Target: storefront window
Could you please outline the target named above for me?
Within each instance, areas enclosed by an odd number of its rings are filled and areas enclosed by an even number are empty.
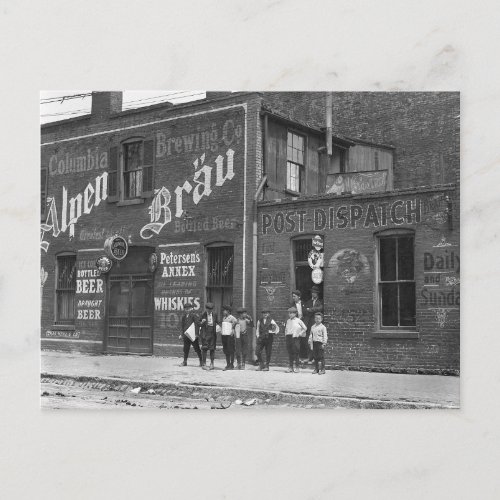
[[[76,255],[62,255],[57,257],[57,269],[56,292],[56,324],[72,325],[75,321],[75,303],[76,281]]]
[[[414,327],[416,323],[416,306],[414,264],[414,234],[402,233],[398,232],[380,236],[378,241],[379,259],[379,279],[378,288],[379,292],[380,322],[381,327]]]
[[[233,298],[233,274],[234,252],[233,246],[212,246],[207,248],[207,284],[206,288],[207,296],[207,301],[214,303],[215,310],[220,314],[222,305],[228,305],[232,306]]]

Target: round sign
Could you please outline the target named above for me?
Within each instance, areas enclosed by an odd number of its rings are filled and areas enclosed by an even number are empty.
[[[119,261],[123,260],[127,256],[128,250],[128,245],[126,239],[118,235],[114,235],[105,240],[104,249],[108,256],[113,259]]]
[[[322,270],[318,268],[319,269],[313,269],[311,274],[311,278],[314,284],[319,284],[323,282],[323,272]]]
[[[323,238],[319,235],[315,235],[312,240],[312,244],[315,249],[319,251],[320,250],[323,248]]]
[[[308,256],[308,260],[309,266],[313,269],[319,268],[323,267],[323,253],[321,253],[314,249],[313,249],[309,252]]]
[[[148,268],[150,272],[155,272],[156,268],[157,270],[158,262],[158,257],[156,253],[152,253],[149,257],[148,262]]]
[[[100,273],[105,273],[109,272],[112,266],[112,262],[110,258],[106,256],[103,255],[96,260],[96,266]]]

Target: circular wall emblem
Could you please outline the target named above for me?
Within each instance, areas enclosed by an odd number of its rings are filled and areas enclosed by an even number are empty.
[[[318,251],[322,249],[323,249],[324,244],[323,242],[323,238],[319,235],[315,235],[312,240],[312,244],[314,248]]]
[[[109,272],[112,266],[112,262],[110,258],[106,256],[100,256],[96,261],[96,266],[100,273],[105,273]]]
[[[323,259],[323,253],[321,253],[314,249],[313,249],[309,252],[308,257],[308,262],[311,269],[321,268],[324,264]]]
[[[323,272],[322,270],[318,268],[319,269],[313,269],[311,274],[311,278],[313,282],[313,283],[318,284],[322,283],[323,279]]]
[[[156,253],[152,253],[149,257],[148,262],[148,268],[150,272],[155,272],[156,268],[157,270],[158,262],[158,257]]]
[[[128,245],[126,240],[123,236],[115,235],[106,239],[104,246],[104,250],[109,257],[115,260],[120,261],[124,259],[127,255],[128,251]]]

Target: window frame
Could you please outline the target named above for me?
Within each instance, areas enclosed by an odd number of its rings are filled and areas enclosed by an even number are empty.
[[[296,195],[304,194],[307,182],[306,178],[307,148],[307,144],[308,136],[299,132],[292,128],[287,128],[286,151],[286,164],[285,187],[285,192]],[[293,135],[301,138],[303,142],[303,148],[302,152],[303,162],[302,164],[290,159],[288,154],[289,146],[288,135],[292,133],[292,142],[291,149],[297,149],[293,147]],[[298,181],[299,185],[297,190],[292,189],[289,183],[289,165],[298,166]]]
[[[215,291],[219,290],[225,301],[228,291],[231,297],[230,304],[231,308],[234,301],[234,292],[235,288],[234,281],[235,277],[234,264],[236,255],[234,242],[225,241],[211,242],[205,246],[205,261],[204,265],[205,271],[205,304],[209,299],[209,290]],[[218,248],[232,248],[231,276],[232,274],[231,284],[227,283],[220,283],[216,284],[210,283],[209,276],[209,262],[210,258],[208,254]],[[220,314],[223,312],[217,310],[216,313]],[[213,302],[216,302],[212,299]]]
[[[154,137],[138,136],[133,136],[123,140],[118,144],[111,146],[109,151],[108,192],[108,203],[115,203],[119,206],[130,205],[144,203],[144,199],[152,197],[154,193],[155,151],[155,141]],[[125,152],[127,147],[132,144],[140,144],[141,145],[140,154],[140,167],[130,170],[126,170],[126,157]],[[131,172],[141,173],[136,177],[140,178],[140,190],[136,191],[135,196],[129,197],[125,191],[126,184],[125,175]],[[146,169],[149,169],[149,175],[145,176]],[[116,186],[112,189],[112,181]],[[144,179],[148,178],[149,182]]]
[[[416,270],[415,266],[416,244],[416,235],[414,229],[396,228],[380,231],[374,234],[375,242],[374,241],[376,259],[375,260],[375,280],[374,309],[376,317],[375,326],[373,337],[378,338],[406,338],[410,339],[419,337],[417,325],[417,321]],[[382,294],[381,290],[384,283],[413,283],[415,287],[415,325],[402,325],[400,324],[399,285],[398,288],[398,325],[382,325]],[[413,279],[410,280],[406,279],[402,280],[398,279],[397,270],[397,253],[396,256],[396,273],[395,280],[381,280],[381,265],[380,261],[381,255],[380,243],[382,239],[387,239],[391,238],[396,239],[410,236],[413,240],[412,244],[413,256]]]
[[[60,252],[55,257],[56,261],[55,272],[55,281],[54,294],[55,298],[54,303],[54,324],[58,327],[69,327],[74,328],[76,320],[76,279],[77,271],[76,267],[77,263],[77,254],[74,252]],[[74,288],[59,288],[59,277],[61,265],[60,264],[60,259],[69,257],[73,257],[74,261]],[[73,318],[59,319],[60,312],[58,296],[60,291],[67,292],[73,291]]]

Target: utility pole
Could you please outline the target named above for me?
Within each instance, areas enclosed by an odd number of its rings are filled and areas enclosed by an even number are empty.
[[[333,92],[327,92],[326,95],[326,137],[327,153],[330,157],[332,154],[332,135],[333,113]]]

